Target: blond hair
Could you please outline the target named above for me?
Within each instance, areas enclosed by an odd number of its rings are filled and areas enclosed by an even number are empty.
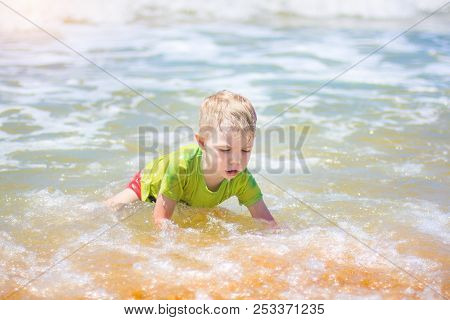
[[[226,90],[222,90],[206,98],[201,105],[199,124],[199,134],[202,136],[207,136],[207,131],[213,128],[217,128],[222,131],[229,130],[236,130],[243,134],[250,134],[250,138],[255,136],[257,116],[254,108],[248,99],[238,94]]]

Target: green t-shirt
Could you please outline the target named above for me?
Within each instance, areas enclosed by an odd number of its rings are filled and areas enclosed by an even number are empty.
[[[176,151],[159,157],[149,162],[145,167],[141,174],[141,200],[146,201],[154,200],[161,193],[165,196],[174,200],[183,202],[194,207],[214,207],[232,196],[237,195],[240,205],[251,206],[261,199],[263,195],[259,187],[254,178],[247,168],[238,174],[230,180],[224,179],[221,183],[220,187],[214,192],[209,190],[205,181],[201,166],[202,150],[197,144],[193,143],[182,147]]]

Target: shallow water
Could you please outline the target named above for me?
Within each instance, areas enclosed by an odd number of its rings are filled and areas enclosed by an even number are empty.
[[[151,219],[152,203],[136,203],[115,214],[102,206],[101,201],[121,189],[139,167],[138,126],[171,127],[172,134],[179,122],[39,30],[24,28],[0,31],[0,296],[15,299],[85,298],[90,299],[167,299],[303,299],[307,298],[356,299],[440,299],[450,296],[449,213],[449,114],[450,35],[444,25],[431,21],[400,38],[271,123],[285,130],[294,124],[298,134],[305,125],[312,128],[302,149],[310,174],[302,173],[300,164],[289,156],[288,144],[276,143],[271,150],[257,149],[250,165],[262,189],[267,203],[282,229],[276,233],[266,229],[232,199],[212,211],[178,206],[172,228],[157,232]],[[240,21],[192,23],[184,20],[167,24],[140,21],[114,24],[63,24],[51,30],[60,39],[195,129],[199,105],[205,96],[224,88],[246,95],[256,106],[260,128],[289,106],[402,31],[402,23],[357,20],[348,24],[297,23],[293,17],[278,17],[271,23]],[[8,294],[103,232],[101,236],[13,295]],[[272,169],[281,165],[297,168],[294,174],[287,170],[274,174]],[[174,143],[158,134],[160,148]],[[320,215],[305,207],[299,200],[309,203]],[[366,244],[382,257],[347,234],[343,229]]]

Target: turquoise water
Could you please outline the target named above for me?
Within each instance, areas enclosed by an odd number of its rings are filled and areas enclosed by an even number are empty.
[[[155,137],[160,149],[175,146],[174,137],[165,138],[162,130],[167,127],[173,132],[180,123],[128,88],[41,31],[31,29],[0,32],[0,287],[3,297],[129,214],[134,214],[10,298],[105,298],[223,298],[230,299],[379,298],[440,299],[449,296],[449,282],[449,125],[450,36],[444,23],[429,22],[401,37],[269,124],[285,130],[293,125],[298,135],[306,125],[311,129],[302,149],[310,174],[303,173],[298,162],[289,158],[288,144],[274,143],[269,150],[257,148],[249,165],[262,189],[267,203],[282,228],[277,234],[266,230],[232,199],[214,211],[179,207],[174,216],[175,230],[156,231],[151,220],[152,204],[136,203],[115,214],[102,206],[101,201],[121,189],[139,167],[138,127],[150,125],[162,131]],[[278,114],[402,31],[412,20],[393,22],[356,20],[294,23],[295,18],[279,17],[274,23],[248,22],[200,22],[108,24],[66,23],[50,31],[65,43],[196,130],[201,99],[223,88],[249,97],[257,111],[261,137],[271,126],[263,127]],[[300,199],[406,271],[409,276],[292,197]],[[294,174],[285,170],[274,175],[268,168],[281,165],[297,168]],[[180,144],[189,142],[189,135],[180,138]]]

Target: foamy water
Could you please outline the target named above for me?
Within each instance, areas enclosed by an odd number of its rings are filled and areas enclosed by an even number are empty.
[[[449,36],[441,15],[405,35],[270,124],[282,129],[295,125],[298,135],[306,124],[311,128],[302,150],[310,174],[302,173],[302,165],[291,154],[288,143],[274,143],[271,148],[255,150],[249,165],[264,192],[265,200],[282,228],[276,232],[267,230],[232,199],[212,211],[178,206],[173,223],[161,232],[155,229],[151,218],[152,204],[136,203],[115,214],[102,206],[101,201],[121,189],[139,167],[138,126],[150,126],[162,129],[153,138],[161,147],[188,142],[189,133],[179,138],[174,131],[181,124],[42,32],[13,17],[9,11],[0,5],[0,234],[0,296],[15,299],[38,298],[133,299],[152,298],[217,299],[400,298],[413,299],[441,299],[449,296],[449,164]],[[435,9],[440,3],[431,1],[349,2],[325,1],[327,10],[314,13],[315,2],[305,1],[301,11],[296,1],[265,4],[247,1],[239,14],[217,15],[226,2],[172,2],[168,7],[157,1],[136,2],[122,15],[123,1],[80,2],[78,8],[68,2],[51,3],[47,21],[42,20],[45,1],[6,1],[48,28],[60,39],[195,129],[199,105],[205,96],[224,88],[245,94],[256,106],[262,137],[271,127],[262,127],[289,106],[403,30],[401,26]],[[12,296],[11,292],[93,239],[97,239]],[[305,207],[298,199],[311,205],[334,224]],[[271,17],[270,23],[260,24],[259,12]],[[170,24],[154,18],[170,12]],[[379,256],[353,238],[349,233],[378,252]],[[341,16],[357,19],[341,25]],[[335,19],[332,26],[322,19],[321,15]],[[164,126],[171,128],[167,138],[163,131]],[[267,178],[288,191],[283,192]],[[398,18],[394,24],[384,20]]]

